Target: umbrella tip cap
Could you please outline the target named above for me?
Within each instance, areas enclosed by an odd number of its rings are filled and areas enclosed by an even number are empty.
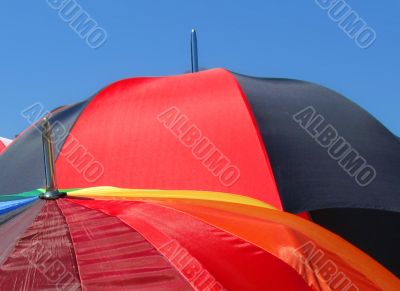
[[[61,192],[57,190],[51,190],[45,192],[40,195],[39,194],[39,198],[46,200],[55,200],[61,197],[67,196],[65,192]]]

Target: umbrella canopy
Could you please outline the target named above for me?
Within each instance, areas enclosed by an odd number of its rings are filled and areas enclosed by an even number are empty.
[[[208,245],[218,248],[221,241],[204,241],[192,233],[212,239],[213,229],[194,227],[199,219],[209,225],[217,226],[202,216],[223,213],[220,204],[231,203],[247,210],[246,205],[261,207],[258,203],[274,208],[273,214],[286,215],[279,210],[286,210],[295,213],[309,211],[316,222],[329,227],[369,253],[394,272],[398,269],[398,238],[400,175],[400,145],[398,140],[366,112],[336,93],[316,85],[294,80],[252,78],[217,69],[171,77],[126,79],[110,85],[88,100],[55,110],[49,118],[53,127],[53,140],[56,146],[56,168],[59,187],[68,190],[69,198],[53,204],[39,205],[57,210],[65,219],[72,239],[64,245],[74,246],[79,272],[89,262],[102,262],[99,257],[84,256],[79,259],[78,245],[72,231],[73,217],[68,220],[67,213],[77,213],[82,209],[91,209],[117,218],[145,238],[150,245],[159,251],[164,246],[150,237],[158,234],[163,220],[169,230],[168,236],[199,260],[194,250],[179,240],[185,238],[208,252],[204,255],[215,257]],[[24,192],[42,188],[45,183],[41,132],[35,124],[18,137],[6,152],[0,156],[0,166],[7,164],[7,171],[0,172],[1,199],[27,199]],[[276,248],[275,253],[270,249],[263,249],[296,271],[307,286],[321,286],[329,283],[298,269],[303,259],[293,256],[284,257],[283,248]],[[160,198],[165,208],[174,208],[197,221],[182,220],[170,213],[149,211],[152,215],[140,218],[144,225],[130,224],[136,208],[147,207],[150,202],[158,205]],[[368,284],[363,281],[358,285],[385,288],[357,265],[353,259],[346,262],[344,268],[354,270],[355,278],[367,278]],[[241,234],[236,236],[258,247],[270,241],[262,234],[271,232],[254,226],[253,231],[261,235],[253,241]],[[359,258],[388,281],[391,285],[394,279],[374,263],[364,258]],[[337,253],[337,249],[327,249],[329,245],[346,245],[335,237],[335,241],[318,244],[315,250],[324,249],[323,253]],[[369,213],[360,214],[356,209],[375,211],[382,221],[375,222],[375,229],[367,222],[374,216]],[[235,224],[247,229],[240,221],[253,212],[238,211]],[[80,197],[101,198],[103,202],[72,199],[75,194]],[[255,221],[264,219],[265,225],[271,226],[270,217],[264,212]],[[244,283],[261,282],[255,277],[239,277]],[[233,262],[219,268],[246,274],[241,268],[228,268]],[[100,285],[92,271],[79,277],[82,283],[87,275]],[[88,233],[87,242],[95,237],[83,225],[79,233]],[[228,286],[222,275],[213,276],[224,288]],[[187,208],[178,207],[177,199],[189,200]],[[199,200],[215,201],[211,206],[200,207]],[[316,237],[307,232],[304,239],[314,244]],[[218,234],[221,239],[228,234],[235,235],[230,228]],[[307,243],[300,239],[300,245],[290,245],[289,249],[295,250]],[[339,266],[350,251],[338,260],[331,258]],[[111,201],[116,197],[131,200],[120,202]],[[249,254],[238,255],[238,261],[243,261]],[[164,199],[174,201],[174,205],[164,205]],[[290,218],[297,222],[312,224],[299,218]],[[154,233],[145,235],[149,223]],[[5,205],[14,214],[19,208]],[[114,189],[91,188],[104,186],[119,187]],[[197,207],[203,211],[197,214],[190,212]],[[273,228],[281,229],[280,219]],[[285,283],[296,285],[294,278]],[[335,157],[330,151],[335,144]],[[341,209],[351,212],[346,217]],[[367,244],[364,236],[368,231],[369,236]],[[151,217],[159,221],[150,224]],[[345,230],[357,227],[357,232]],[[107,226],[103,238],[107,240]],[[356,220],[357,214],[365,220]],[[248,266],[242,265],[244,269],[253,270]],[[234,289],[241,285],[228,285]],[[174,237],[182,231],[181,238]],[[29,227],[24,231],[31,235]],[[70,189],[83,189],[75,192]],[[226,237],[228,241],[236,238]]]
[[[10,144],[12,140],[2,137],[0,137],[0,153],[4,151],[9,144]]]
[[[125,189],[109,187],[97,187],[68,191],[69,198],[63,198],[56,201],[45,201],[36,199],[37,191],[8,198],[18,202],[3,204],[1,217],[14,215],[0,227],[0,233],[7,238],[0,243],[0,284],[4,290],[39,290],[51,288],[64,290],[142,290],[375,290],[395,290],[400,286],[398,279],[368,256],[339,237],[304,219],[275,209],[264,202],[244,196],[214,192],[154,190],[150,191]]]

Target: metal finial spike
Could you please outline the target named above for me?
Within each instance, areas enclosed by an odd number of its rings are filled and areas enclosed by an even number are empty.
[[[191,59],[192,69],[192,73],[197,72],[199,71],[198,66],[198,56],[197,41],[197,37],[195,29],[192,29],[191,36]]]
[[[42,193],[39,197],[43,199],[56,199],[62,196],[66,195],[66,193],[60,192],[58,191],[57,187],[55,169],[54,151],[51,136],[51,128],[49,119],[44,116],[42,126],[42,140],[43,148],[44,164],[46,183],[46,189],[45,193]]]

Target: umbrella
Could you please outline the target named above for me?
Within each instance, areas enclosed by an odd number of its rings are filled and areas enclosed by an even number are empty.
[[[113,269],[93,270],[94,262],[107,265],[119,238],[108,237],[115,231],[106,221],[108,217],[128,231],[134,231],[153,248],[182,276],[173,253],[170,258],[163,250],[177,249],[199,262],[197,269],[205,270],[205,281],[229,289],[257,289],[272,284],[274,290],[303,285],[272,263],[244,265],[246,258],[258,259],[255,254],[271,255],[286,266],[308,286],[317,289],[347,281],[356,286],[389,289],[399,284],[396,278],[360,251],[310,222],[281,211],[285,210],[295,213],[309,211],[315,221],[324,224],[313,211],[327,209],[367,209],[399,215],[399,143],[388,131],[369,115],[339,95],[319,86],[294,80],[250,78],[220,69],[171,77],[126,79],[110,85],[88,100],[59,109],[50,115],[55,150],[58,185],[68,193],[68,198],[44,204],[40,201],[8,221],[14,221],[24,214],[40,208],[31,225],[16,235],[22,245],[33,245],[29,239],[33,234],[47,231],[34,228],[43,226],[42,219],[55,212],[66,221],[57,237],[43,237],[71,274],[71,280],[78,278],[81,285],[95,288],[101,286],[145,282],[146,275],[132,275],[131,265],[143,260],[114,261],[124,270],[114,273]],[[38,196],[45,182],[40,125],[36,124],[22,134],[0,158],[0,165],[7,163],[7,171],[0,174],[2,199],[28,200]],[[367,163],[348,169],[330,156],[325,146],[308,132],[301,123],[311,116],[310,125],[319,116],[329,119],[340,137],[345,136],[351,147],[367,158]],[[300,251],[311,249],[327,256],[329,269],[337,269],[332,276],[304,263],[312,261],[295,255]],[[396,246],[389,257],[389,249],[375,248],[370,252],[356,234],[351,233],[355,243],[395,272],[396,264],[391,264],[398,255]],[[1,270],[26,266],[26,258],[10,252]],[[394,216],[381,220],[389,224],[382,236],[370,239],[385,241],[396,233]],[[272,238],[285,236],[279,233],[273,234],[272,229],[279,229],[293,238],[290,245],[280,240],[274,247]],[[88,245],[96,241],[97,235],[108,243],[93,251]],[[260,248],[249,253],[235,256],[237,248],[247,250],[252,246]],[[348,225],[357,225],[362,230],[368,229],[368,224],[349,220]],[[11,285],[16,282],[11,272],[1,276]],[[62,243],[69,248],[59,254],[56,246]],[[386,148],[377,155],[377,141]],[[224,272],[234,273],[238,280],[229,279]],[[325,224],[343,216],[330,215]],[[63,256],[74,252],[77,261]],[[371,182],[370,164],[374,166],[375,174]],[[13,257],[18,257],[22,265],[14,265]],[[226,241],[233,241],[231,254]],[[199,287],[187,277],[190,287]],[[31,274],[23,268],[19,276]],[[274,215],[283,216],[272,223]],[[124,279],[119,276],[123,273],[131,274]],[[325,241],[318,241],[319,237],[330,237]],[[344,236],[340,227],[334,231]],[[10,212],[19,210],[7,205]],[[167,283],[151,278],[151,282]],[[285,226],[286,219],[294,222]],[[211,258],[218,261],[204,262]]]
[[[0,137],[0,153],[6,149],[6,147],[10,144],[12,140],[6,139],[8,138]]]
[[[63,290],[137,290],[295,290],[395,290],[400,285],[397,279],[372,259],[359,250],[330,232],[302,218],[277,210],[263,202],[243,196],[212,192],[155,190],[151,191],[126,189],[111,187],[96,187],[69,191],[68,198],[44,201],[36,199],[37,192],[23,194],[30,197],[17,199],[19,205],[8,205],[8,214],[29,203],[29,208],[2,225],[0,231],[7,239],[0,244],[1,252],[0,284],[4,290],[37,290],[53,288]]]

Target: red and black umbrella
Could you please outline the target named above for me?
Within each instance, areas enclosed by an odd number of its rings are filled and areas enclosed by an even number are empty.
[[[193,74],[155,78],[133,78],[119,81],[107,87],[88,100],[55,110],[49,117],[52,128],[58,186],[69,195],[55,202],[29,201],[40,194],[45,183],[42,137],[39,122],[19,136],[0,157],[0,165],[7,165],[7,170],[0,173],[1,196],[12,215],[0,229],[25,222],[25,227],[17,230],[5,246],[14,245],[3,262],[1,278],[11,286],[19,280],[47,285],[50,279],[36,279],[29,270],[30,255],[24,257],[31,245],[48,246],[79,285],[94,288],[124,286],[138,286],[152,289],[152,283],[175,288],[197,288],[199,283],[212,282],[206,288],[249,289],[280,289],[297,288],[328,289],[349,282],[346,287],[395,290],[399,283],[397,279],[372,259],[338,237],[306,220],[283,212],[301,213],[308,212],[312,220],[333,230],[365,251],[395,273],[399,270],[398,231],[400,204],[400,142],[370,115],[340,95],[317,85],[294,80],[253,78],[231,73],[220,68]],[[184,262],[194,262],[195,278],[185,276]],[[327,257],[320,267],[309,252]],[[180,270],[176,252],[183,254]],[[20,271],[18,277],[13,277],[13,267]],[[321,272],[321,266],[329,267],[329,272]],[[143,270],[158,270],[150,275]],[[365,233],[374,234],[366,240]],[[295,255],[305,249],[307,254]],[[33,256],[41,251],[33,249]],[[42,272],[34,271],[40,278]]]

